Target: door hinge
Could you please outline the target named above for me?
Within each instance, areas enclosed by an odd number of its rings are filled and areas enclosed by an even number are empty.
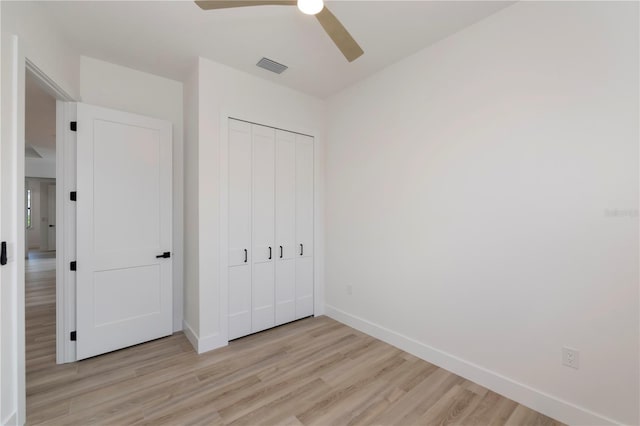
[[[72,341],[76,341],[77,339],[77,335],[76,331],[72,331],[71,333],[70,331],[70,340]]]
[[[77,192],[75,191],[71,191],[70,194],[70,200],[73,201],[77,201]]]
[[[76,261],[72,261],[71,263],[70,261],[70,270],[72,271],[76,271],[77,267],[77,263]]]
[[[75,121],[71,121],[70,124],[70,130],[76,132],[77,130],[77,122]]]

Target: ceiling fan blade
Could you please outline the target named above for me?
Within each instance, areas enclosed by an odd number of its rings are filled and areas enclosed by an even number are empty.
[[[240,0],[196,0],[195,2],[200,8],[204,10],[221,9],[243,7],[269,5],[295,5],[298,3],[294,0],[254,0],[250,1]]]
[[[362,49],[336,17],[325,6],[322,11],[315,15],[317,19],[330,37],[350,63],[359,57],[365,52]]]

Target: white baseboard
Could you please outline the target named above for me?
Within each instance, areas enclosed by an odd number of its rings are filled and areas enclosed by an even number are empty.
[[[228,345],[228,341],[223,338],[224,337],[218,333],[207,336],[201,337],[199,340],[198,353],[200,354],[223,347]]]
[[[198,354],[200,354],[229,345],[228,342],[218,333],[203,337],[199,337],[188,323],[183,319],[183,332]]]
[[[420,342],[366,320],[340,310],[330,305],[326,305],[326,315],[338,321],[407,352],[424,360],[456,374],[541,413],[565,423],[579,425],[613,425],[621,423],[584,408],[562,400],[497,373]]]
[[[183,331],[186,337],[191,344],[198,353],[198,338],[196,334],[192,328],[186,321],[187,320],[183,320]]]
[[[2,426],[16,426],[17,424],[17,412],[12,412],[14,413],[2,422]]]

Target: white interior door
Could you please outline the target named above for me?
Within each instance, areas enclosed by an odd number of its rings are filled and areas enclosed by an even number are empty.
[[[56,184],[51,184],[47,186],[48,190],[47,198],[48,204],[47,208],[48,210],[48,250],[56,250]]]
[[[170,122],[78,103],[77,169],[77,359],[82,359],[168,335],[172,333],[172,258],[161,256],[172,251],[171,215],[172,173],[172,153],[171,126]]]
[[[228,280],[228,338],[231,340],[251,333],[252,324],[251,317],[252,301],[251,287],[252,283],[251,220],[251,203],[252,173],[251,168],[252,146],[251,124],[229,119],[229,146],[228,151],[229,161],[228,226],[229,263]]]
[[[275,249],[274,245],[275,233],[275,157],[275,129],[253,124],[252,129],[252,229],[253,250],[252,259],[252,332],[257,332],[275,326],[275,274],[274,265]]]
[[[313,315],[313,231],[313,187],[314,181],[313,138],[308,136],[296,135],[296,162],[295,169],[296,195],[295,199],[296,207],[296,243],[295,268],[296,302],[295,307],[297,319]]]
[[[295,229],[295,193],[296,189],[295,178],[295,166],[296,162],[295,149],[295,133],[278,130],[276,134],[276,166],[275,179],[276,193],[275,197],[276,205],[275,228],[276,232],[275,285],[275,318],[276,326],[295,320],[295,254],[296,250]]]

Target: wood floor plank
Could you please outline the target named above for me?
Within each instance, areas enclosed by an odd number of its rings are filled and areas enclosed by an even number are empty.
[[[26,311],[27,423],[31,425],[205,425],[428,425],[432,424],[489,425],[560,425],[552,419],[367,335],[326,317],[308,318],[234,341],[226,347],[201,355],[196,354],[182,333],[75,363],[55,365],[55,259],[46,257],[26,261]]]

